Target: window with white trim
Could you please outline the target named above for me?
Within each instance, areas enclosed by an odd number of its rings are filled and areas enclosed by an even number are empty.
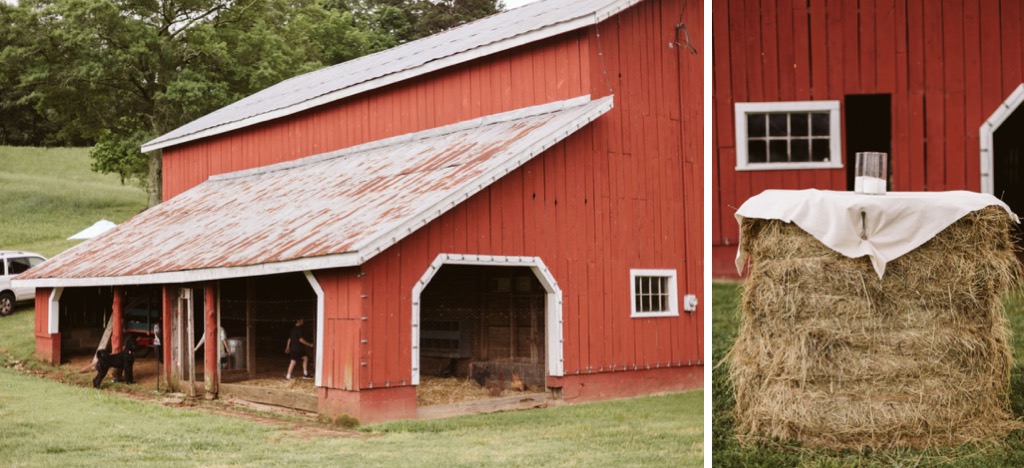
[[[801,101],[788,102],[736,103],[736,148],[737,170],[760,170],[842,168],[839,101]]]
[[[631,281],[631,318],[679,316],[676,270],[664,269],[630,269]]]

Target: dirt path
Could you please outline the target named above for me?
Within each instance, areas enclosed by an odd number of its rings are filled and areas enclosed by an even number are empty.
[[[240,418],[257,423],[286,429],[289,436],[302,440],[325,438],[366,438],[375,436],[348,428],[336,426],[318,419],[316,414],[297,410],[232,399],[205,400],[202,396],[188,398],[179,393],[168,393],[164,387],[157,391],[157,362],[153,357],[147,357],[136,360],[134,370],[135,384],[114,383],[112,373],[107,375],[98,391],[114,393],[133,400],[147,402],[180,409],[184,411],[200,411],[211,414]],[[8,359],[8,366],[23,374],[46,378],[70,385],[91,387],[95,371],[89,368],[92,358],[87,355],[69,357],[68,362],[56,368],[44,365],[30,366],[16,360]],[[294,380],[290,382],[267,379],[266,386],[294,387],[303,392],[307,385],[312,389],[311,381]]]

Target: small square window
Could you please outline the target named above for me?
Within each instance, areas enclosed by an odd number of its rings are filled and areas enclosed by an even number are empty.
[[[839,101],[807,101],[793,102],[736,103],[736,146],[737,170],[756,170],[841,168],[839,113]]]
[[[631,296],[633,296],[631,318],[653,317],[679,316],[676,280],[676,270],[659,270],[635,269],[630,271],[631,277]]]

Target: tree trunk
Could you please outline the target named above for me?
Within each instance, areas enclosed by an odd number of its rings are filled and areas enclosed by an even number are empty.
[[[158,151],[147,152],[148,160],[147,192],[148,196],[148,207],[152,207],[157,205],[162,202],[162,151]]]

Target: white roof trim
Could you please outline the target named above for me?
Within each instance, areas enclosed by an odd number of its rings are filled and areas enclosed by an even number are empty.
[[[453,66],[585,27],[596,24],[638,3],[641,0],[624,0],[610,4],[606,8],[564,22],[552,24],[530,32],[457,53],[437,60],[389,74],[325,94],[318,97],[238,120],[224,123],[188,134],[172,138],[158,137],[142,145],[141,151],[148,152],[174,146],[281,118],[316,107]]]

